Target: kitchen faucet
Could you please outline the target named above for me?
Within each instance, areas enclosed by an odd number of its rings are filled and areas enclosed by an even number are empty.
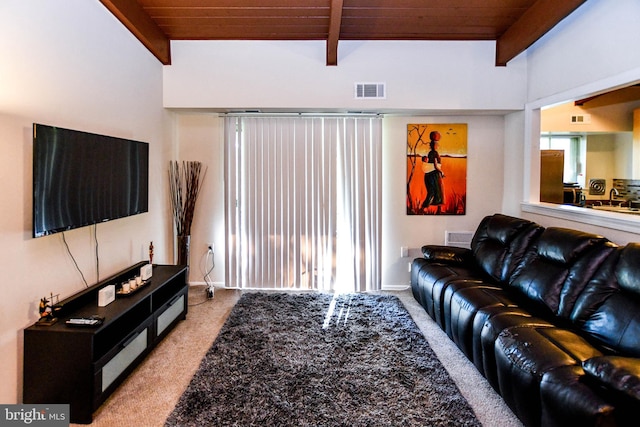
[[[609,205],[612,206],[613,206],[612,200],[612,196],[614,193],[617,197],[619,194],[618,190],[614,187],[613,186],[610,190],[609,195]]]

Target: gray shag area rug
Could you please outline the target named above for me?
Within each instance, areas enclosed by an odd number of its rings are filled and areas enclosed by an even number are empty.
[[[286,293],[247,293],[242,295],[177,405],[166,421],[166,426],[475,426],[481,426],[474,413],[402,304],[395,296],[360,294]]]

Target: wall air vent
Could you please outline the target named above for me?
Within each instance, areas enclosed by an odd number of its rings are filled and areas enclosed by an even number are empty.
[[[445,246],[452,246],[466,248],[470,249],[472,240],[474,233],[473,231],[445,231]]]
[[[355,83],[355,98],[360,99],[385,99],[386,95],[385,84],[383,83]]]
[[[571,124],[587,124],[591,123],[591,115],[589,114],[583,114],[581,115],[571,115],[571,116],[570,120]]]

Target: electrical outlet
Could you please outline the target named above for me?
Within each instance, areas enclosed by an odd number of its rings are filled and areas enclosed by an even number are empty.
[[[208,250],[212,252],[212,253],[215,252],[215,247],[214,243],[207,243],[207,246]]]
[[[404,246],[402,246],[401,249],[401,257],[408,257],[408,247]]]

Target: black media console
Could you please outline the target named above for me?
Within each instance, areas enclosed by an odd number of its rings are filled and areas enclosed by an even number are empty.
[[[116,300],[104,307],[98,307],[98,291],[108,285],[114,284],[118,288],[122,282],[140,274],[140,267],[147,263],[141,262],[61,302],[61,308],[57,315],[58,322],[50,326],[33,325],[24,330],[24,358],[23,403],[70,404],[70,422],[87,424],[92,422],[92,414],[142,360],[169,332],[179,321],[185,319],[188,310],[186,272],[186,266],[154,265],[152,276],[147,283],[134,293],[125,296],[117,295]],[[104,322],[97,327],[71,326],[65,323],[70,318],[89,317],[95,315],[104,318]]]

